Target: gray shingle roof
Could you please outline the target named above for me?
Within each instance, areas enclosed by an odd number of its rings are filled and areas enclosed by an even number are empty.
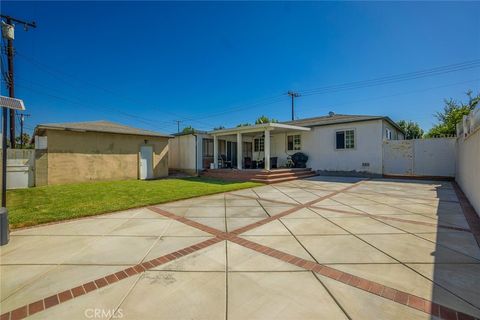
[[[291,121],[283,122],[282,123],[300,126],[308,126],[306,127],[315,126],[320,126],[337,124],[348,123],[363,121],[378,120],[382,119],[387,121],[401,131],[403,130],[392,120],[388,117],[384,116],[358,115],[353,115],[335,114],[331,116],[330,115],[317,117],[308,118],[296,120]]]
[[[165,137],[173,137],[167,134],[131,127],[108,121],[90,121],[88,122],[82,122],[60,123],[40,124],[36,126],[35,133],[39,130],[45,129],[68,130],[88,131],[93,132],[99,132],[112,133],[134,135],[148,136]]]

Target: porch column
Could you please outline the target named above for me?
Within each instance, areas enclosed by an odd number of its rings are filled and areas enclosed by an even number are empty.
[[[214,158],[214,169],[218,169],[218,138],[215,134],[213,137],[214,141],[213,140],[214,144],[213,156]]]
[[[265,164],[265,168],[266,170],[270,170],[270,132],[269,130],[265,130],[264,133],[265,137],[264,138],[264,146]]]
[[[240,171],[242,168],[243,153],[242,146],[243,148],[242,141],[242,134],[239,132],[237,132],[237,167]]]

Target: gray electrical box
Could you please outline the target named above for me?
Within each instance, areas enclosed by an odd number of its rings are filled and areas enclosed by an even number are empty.
[[[9,240],[9,230],[8,213],[7,208],[2,207],[1,209],[0,207],[0,245],[4,245],[8,244]]]
[[[2,23],[2,35],[5,39],[10,40],[14,40],[14,30],[15,30],[13,25],[5,24],[7,23]]]

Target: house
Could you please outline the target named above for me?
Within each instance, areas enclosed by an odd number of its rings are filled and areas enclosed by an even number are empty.
[[[353,174],[382,175],[382,145],[384,140],[401,140],[405,138],[401,128],[387,116],[347,115],[329,113],[328,115],[279,123],[268,123],[203,132],[195,137],[186,135],[176,136],[171,142],[172,153],[195,155],[196,160],[183,164],[178,163],[177,169],[198,172],[205,169],[234,168],[241,170],[259,168],[268,170],[286,167],[288,157],[298,152],[302,152],[308,156],[307,166],[317,172],[325,174]]]
[[[107,121],[86,122],[41,124],[34,129],[35,153],[35,163],[36,169],[35,178],[36,186],[79,182],[109,180],[136,179],[150,179],[168,176],[168,140],[172,137],[169,135],[135,128]]]
[[[210,167],[210,165],[213,161],[213,147],[210,143],[212,137],[205,131],[194,130],[193,132],[171,134],[174,138],[169,140],[169,168],[171,172],[180,171],[192,175],[196,175],[202,170]]]

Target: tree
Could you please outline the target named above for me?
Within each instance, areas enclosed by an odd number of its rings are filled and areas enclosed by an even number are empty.
[[[430,137],[446,135],[456,135],[456,124],[462,121],[463,116],[468,114],[479,104],[480,100],[480,92],[475,96],[472,95],[472,90],[467,92],[468,99],[467,103],[457,101],[453,99],[446,100],[444,101],[445,105],[443,111],[444,112],[437,112],[435,116],[439,122],[439,123],[429,130],[426,137]]]
[[[238,124],[237,127],[242,127],[249,126],[252,124],[248,123],[244,123],[242,124]]]
[[[273,118],[269,119],[269,118],[263,115],[259,117],[255,122],[255,124],[273,123],[277,123],[279,121]]]
[[[226,128],[223,126],[219,126],[212,129],[216,131],[217,130],[222,130]]]
[[[182,133],[185,134],[192,134],[196,131],[195,130],[192,126],[188,126],[188,127],[183,128]]]
[[[24,132],[21,140],[21,137],[19,136],[15,138],[16,144],[16,148],[20,148],[21,144],[22,140],[23,141],[23,148],[25,149],[29,149],[33,148],[33,145],[31,144],[30,143],[31,140],[29,134],[25,133]]]
[[[423,137],[424,131],[422,130],[417,122],[401,120],[397,122],[400,128],[404,131],[405,135],[405,139],[409,140],[412,139],[418,139]]]

